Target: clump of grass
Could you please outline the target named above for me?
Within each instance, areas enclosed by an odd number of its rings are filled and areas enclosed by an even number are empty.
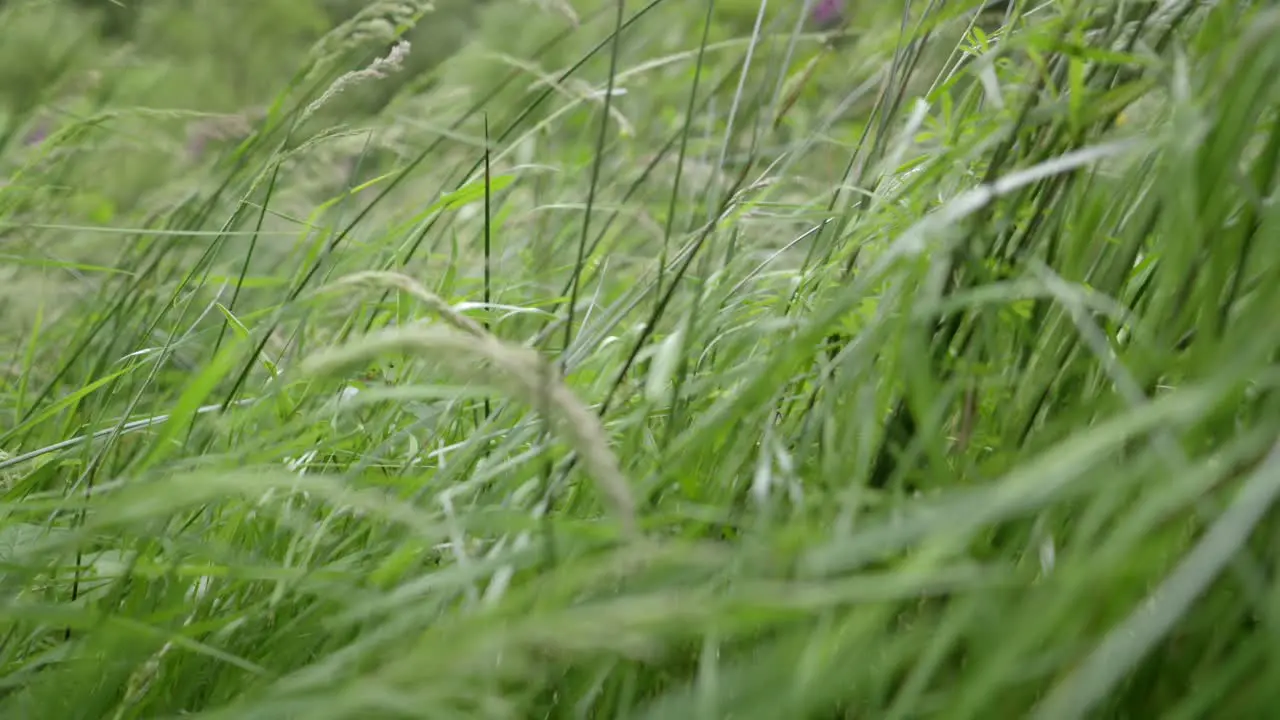
[[[1276,445],[1280,440],[1280,254],[1272,248],[1280,154],[1280,13],[1263,3],[1061,3],[977,14],[977,4],[911,3],[882,26],[883,8],[847,8],[850,25],[840,42],[808,32],[809,4],[751,4],[749,35],[723,42],[725,6],[657,1],[651,4],[551,3],[559,29],[530,57],[506,58],[493,88],[458,88],[451,79],[491,76],[473,47],[366,125],[343,118],[375,148],[389,126],[403,149],[300,219],[289,211],[314,187],[288,163],[331,135],[297,128],[327,83],[370,62],[311,55],[258,130],[202,173],[196,194],[70,258],[48,240],[70,231],[33,202],[5,203],[7,282],[65,283],[66,289],[7,316],[12,352],[0,362],[0,608],[3,717],[906,717],[1264,716],[1274,705]],[[25,167],[23,189],[83,182],[67,164]],[[395,112],[465,94],[477,99],[435,123]],[[392,43],[401,21],[375,26]]]
[[[305,361],[301,369],[307,374],[332,374],[345,368],[369,366],[370,361],[384,354],[408,352],[434,358],[464,374],[476,376],[476,371],[490,365],[496,373],[497,384],[505,385],[527,403],[554,417],[558,425],[596,480],[627,535],[635,532],[635,503],[629,486],[609,445],[609,441],[596,416],[576,398],[571,390],[560,381],[553,367],[533,351],[501,342],[482,327],[406,276],[390,273],[365,272],[344,278],[336,286],[367,282],[392,286],[418,299],[434,311],[454,329],[431,325],[384,330],[366,335],[348,345],[330,349]]]

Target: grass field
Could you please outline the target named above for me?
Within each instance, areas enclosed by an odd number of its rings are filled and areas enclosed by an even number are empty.
[[[1280,243],[1280,7],[1264,2],[1022,0],[980,13],[974,0],[849,3],[845,24],[814,27],[812,2],[744,0],[315,1],[83,3],[13,0],[0,4],[0,574],[0,718],[949,718],[1264,718],[1280,701]]]

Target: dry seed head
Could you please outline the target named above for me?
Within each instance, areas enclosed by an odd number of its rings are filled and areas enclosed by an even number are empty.
[[[385,78],[389,75],[402,69],[403,63],[410,50],[410,42],[402,40],[393,47],[387,56],[375,59],[369,66],[363,69],[346,73],[336,79],[322,95],[311,103],[304,111],[300,119],[303,123],[322,107],[346,89],[364,82],[369,82]]]
[[[353,50],[384,46],[400,37],[402,32],[413,27],[422,16],[434,9],[433,4],[426,0],[392,0],[371,3],[353,17],[335,28],[318,41],[312,52],[313,60],[322,63]]]
[[[559,434],[576,451],[589,475],[594,479],[607,505],[617,516],[627,537],[636,538],[636,503],[599,417],[580,401],[547,360],[533,349],[503,342],[407,276],[386,272],[365,272],[343,278],[334,285],[369,283],[397,288],[421,300],[443,318],[451,327],[433,324],[418,325],[375,332],[308,358],[301,366],[304,374],[327,374],[368,363],[371,359],[393,352],[404,352],[426,358],[447,366],[462,376],[478,376],[503,388],[548,417]]]

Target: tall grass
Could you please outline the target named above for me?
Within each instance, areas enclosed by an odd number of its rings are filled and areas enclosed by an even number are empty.
[[[819,37],[803,22],[810,3],[585,2],[485,5],[476,40],[366,117],[337,102],[334,89],[388,81],[388,49],[408,27],[433,22],[422,4],[373,5],[300,56],[282,93],[198,153],[164,144],[177,112],[113,106],[69,118],[36,145],[9,132],[0,202],[4,360],[0,377],[0,716],[30,718],[304,718],[1265,717],[1280,697],[1276,497],[1280,490],[1280,256],[1276,175],[1280,165],[1280,13],[1268,3],[1014,3],[1000,12],[939,0],[854,8],[849,28]],[[139,140],[158,160],[150,184],[113,197],[112,159]]]

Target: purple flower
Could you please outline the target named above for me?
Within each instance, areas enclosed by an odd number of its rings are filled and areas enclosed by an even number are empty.
[[[844,0],[817,0],[811,11],[811,16],[818,28],[829,29],[844,22]]]
[[[23,141],[26,146],[35,146],[40,144],[48,137],[50,130],[48,123],[42,121],[36,125],[33,129],[28,132]]]

